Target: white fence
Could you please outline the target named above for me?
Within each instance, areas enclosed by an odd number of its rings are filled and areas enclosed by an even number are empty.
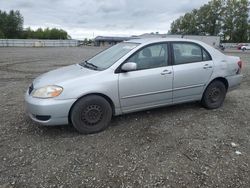
[[[29,39],[0,39],[0,47],[75,47],[79,45],[79,41],[77,40],[47,40]]]

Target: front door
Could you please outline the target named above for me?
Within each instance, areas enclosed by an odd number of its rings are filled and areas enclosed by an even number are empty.
[[[164,43],[155,44],[145,47],[138,51],[129,58],[126,62],[135,62],[137,65],[137,70],[129,72],[119,73],[119,89],[120,101],[121,107],[123,112],[129,112],[148,108],[155,107],[172,103],[172,93],[173,73],[172,66],[168,66],[168,45]]]

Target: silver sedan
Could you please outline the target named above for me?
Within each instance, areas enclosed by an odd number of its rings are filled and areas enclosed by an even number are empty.
[[[227,92],[237,87],[241,83],[242,77],[241,71],[242,63],[239,57],[227,56],[208,45],[198,41],[191,40],[162,38],[160,39],[138,39],[120,43],[104,51],[89,59],[77,64],[61,68],[44,74],[36,78],[28,89],[25,96],[26,108],[28,114],[32,120],[44,125],[61,125],[71,123],[80,132],[85,134],[98,132],[104,130],[108,126],[112,116],[164,106],[193,101],[200,101],[205,108],[212,109],[220,107],[223,103]]]

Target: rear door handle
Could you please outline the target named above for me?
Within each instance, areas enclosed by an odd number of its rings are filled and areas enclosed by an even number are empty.
[[[168,70],[163,70],[165,71],[161,72],[161,76],[162,75],[172,74],[172,71]]]
[[[206,63],[203,67],[203,69],[211,69],[213,67],[211,65],[207,64]]]

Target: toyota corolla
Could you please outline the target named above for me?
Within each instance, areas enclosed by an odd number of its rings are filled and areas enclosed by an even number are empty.
[[[48,72],[36,78],[28,89],[25,96],[26,110],[31,119],[43,125],[61,125],[70,123],[81,133],[95,133],[103,130],[108,127],[110,121],[112,116],[164,106],[193,101],[200,101],[203,106],[208,109],[213,109],[218,108],[222,105],[228,91],[230,91],[240,85],[242,78],[241,70],[242,68],[242,63],[239,57],[227,56],[210,46],[202,42],[192,40],[160,38],[162,39],[137,39],[120,43],[104,51],[89,59],[79,63]]]

